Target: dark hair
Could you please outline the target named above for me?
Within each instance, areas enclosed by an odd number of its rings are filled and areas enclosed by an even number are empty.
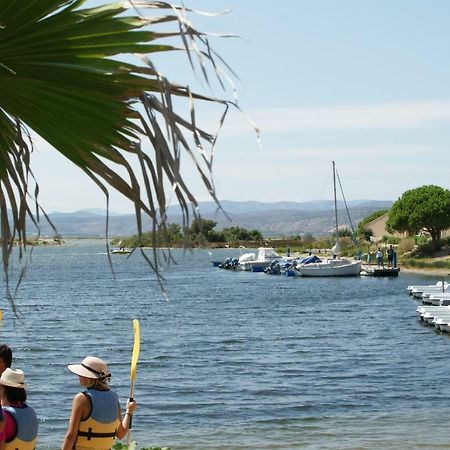
[[[8,345],[4,344],[0,344],[0,358],[3,360],[6,367],[11,367],[12,361],[12,351],[10,347]]]
[[[4,393],[8,402],[13,403],[25,403],[26,399],[27,399],[26,390],[23,388],[19,388],[3,385]]]

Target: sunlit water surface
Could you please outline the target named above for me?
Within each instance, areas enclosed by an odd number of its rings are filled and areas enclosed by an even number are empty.
[[[303,279],[244,272],[229,272],[212,267],[211,261],[238,254],[238,250],[196,250],[192,253],[175,252],[178,264],[164,271],[169,302],[164,300],[160,287],[139,254],[113,256],[114,277],[111,271],[103,241],[74,241],[63,247],[36,247],[25,279],[16,296],[20,319],[14,319],[9,306],[3,305],[2,339],[14,349],[14,365],[25,370],[29,387],[29,402],[37,411],[40,421],[39,449],[55,449],[60,447],[67,425],[73,396],[79,391],[78,380],[65,368],[68,363],[77,362],[87,355],[97,355],[108,361],[112,374],[112,387],[119,392],[123,405],[129,393],[129,367],[133,342],[132,319],[140,319],[142,341],[135,392],[139,407],[133,421],[132,438],[142,446],[169,446],[173,449],[425,449],[450,448],[450,381],[450,338],[420,324],[415,313],[417,303],[406,294],[406,285],[435,283],[436,279],[402,273],[397,279],[356,278]]]

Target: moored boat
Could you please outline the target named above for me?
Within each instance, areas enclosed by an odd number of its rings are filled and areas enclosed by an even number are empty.
[[[450,286],[446,282],[443,287],[430,286],[428,287],[416,287],[412,289],[411,294],[413,297],[418,298],[423,298],[424,295],[429,297],[432,294],[437,294],[441,293],[450,292]]]
[[[126,248],[115,248],[110,250],[110,254],[127,254],[131,253],[131,250]]]
[[[274,260],[281,259],[281,257],[273,248],[267,247],[259,247],[257,255],[255,259],[255,253],[247,253],[243,255],[239,258],[239,270],[258,272],[263,272]]]
[[[361,261],[345,259],[329,259],[324,261],[307,264],[299,264],[295,267],[300,276],[319,277],[342,276],[358,276],[361,269]]]
[[[429,288],[439,288],[442,290],[444,283],[444,288],[448,286],[448,282],[439,281],[435,284],[425,285],[410,285],[406,288],[409,294],[413,294],[412,293],[413,290],[420,291],[425,291]]]
[[[336,189],[336,172],[335,163],[333,160],[333,175],[334,197],[335,228],[336,242],[331,250],[332,258],[311,263],[301,262],[295,267],[300,276],[319,277],[352,276],[359,276],[361,269],[361,260],[353,260],[340,257],[339,229],[338,224],[337,206]]]

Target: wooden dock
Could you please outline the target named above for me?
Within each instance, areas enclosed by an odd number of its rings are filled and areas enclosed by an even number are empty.
[[[390,268],[384,267],[380,267],[373,265],[362,265],[361,275],[365,276],[382,277],[397,277],[400,271],[399,267]]]

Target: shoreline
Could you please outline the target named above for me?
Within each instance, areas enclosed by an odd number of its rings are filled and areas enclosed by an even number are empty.
[[[400,272],[413,273],[420,275],[446,277],[450,276],[450,269],[442,269],[420,268],[407,268],[409,267],[403,268],[405,267],[400,266]]]

